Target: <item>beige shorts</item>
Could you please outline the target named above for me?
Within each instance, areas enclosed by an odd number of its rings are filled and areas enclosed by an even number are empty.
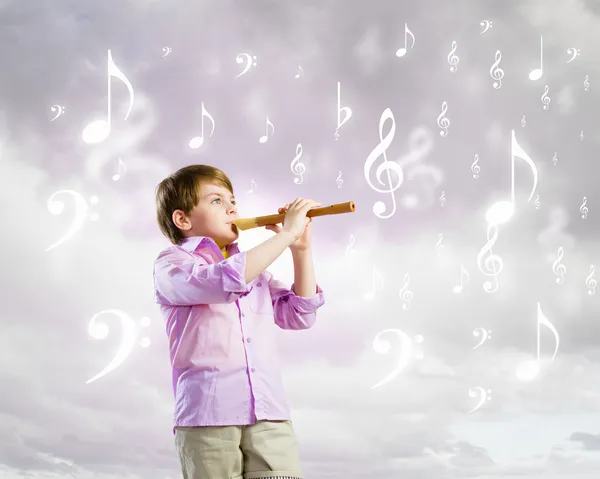
[[[233,426],[176,427],[175,443],[181,462],[184,479],[247,479],[280,477],[289,478],[303,478],[299,457],[296,437],[290,421],[260,421],[254,425]]]

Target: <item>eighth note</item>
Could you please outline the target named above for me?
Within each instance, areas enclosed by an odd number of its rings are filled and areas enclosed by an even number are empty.
[[[257,185],[253,178],[252,180],[251,178],[251,188],[248,192],[248,193],[252,193],[257,190]]]
[[[520,364],[516,372],[516,377],[522,381],[526,381],[534,379],[540,371],[540,327],[542,324],[550,329],[554,336],[556,343],[554,352],[550,362],[553,361],[559,349],[559,336],[557,331],[550,321],[545,317],[541,309],[539,301],[537,304],[537,356],[536,360],[528,361]]]
[[[411,49],[413,48],[415,43],[415,39],[414,35],[407,26],[407,23],[405,23],[404,42],[404,47],[397,50],[396,55],[398,58],[403,57],[406,55],[408,46],[407,45],[407,35],[410,35],[412,39],[412,43],[410,47]]]
[[[462,263],[461,262],[460,271],[460,285],[457,285],[453,287],[453,292],[456,293],[460,293],[463,291],[464,285],[468,283],[470,280],[470,276],[469,274],[464,267]],[[464,283],[463,280],[463,276],[464,278]]]
[[[113,175],[112,179],[113,181],[117,181],[125,174],[126,170],[126,166],[120,157],[119,156],[118,165],[118,173],[114,175]]]
[[[259,139],[259,143],[263,144],[267,142],[269,134],[268,129],[269,131],[269,126],[271,126],[272,132],[271,131],[271,136],[273,136],[274,132],[274,125],[272,124],[267,115],[266,122],[266,134]]]
[[[204,119],[205,115],[212,123],[212,128],[209,137],[212,137],[215,129],[215,122],[213,118],[210,114],[205,108],[202,101],[201,108],[201,135],[196,137],[192,138],[189,143],[189,148],[196,149],[203,145],[204,141]]]
[[[108,64],[107,68],[108,74],[107,88],[108,94],[108,103],[107,120],[100,120],[94,121],[87,125],[82,133],[82,138],[85,143],[92,144],[98,144],[105,140],[111,133],[112,111],[111,78],[114,76],[123,82],[127,87],[129,94],[129,107],[124,119],[126,120],[131,112],[134,100],[134,93],[133,88],[130,82],[127,78],[119,69],[112,60],[111,50],[108,50]]]

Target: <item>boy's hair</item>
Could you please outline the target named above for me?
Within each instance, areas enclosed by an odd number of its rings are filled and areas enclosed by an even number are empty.
[[[228,189],[233,195],[233,186],[227,175],[220,169],[207,165],[190,165],[180,169],[160,182],[155,191],[158,224],[161,231],[173,244],[178,245],[182,243],[185,238],[182,231],[174,223],[172,219],[173,212],[179,209],[188,215],[199,202],[200,187],[201,183],[213,183]]]

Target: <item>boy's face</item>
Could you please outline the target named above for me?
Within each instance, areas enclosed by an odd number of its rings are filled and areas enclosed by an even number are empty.
[[[220,248],[224,247],[237,240],[239,235],[238,229],[230,222],[238,217],[236,202],[230,191],[219,185],[211,183],[201,183],[200,188],[200,198],[198,203],[187,217],[181,210],[176,210],[173,214],[173,221],[183,232],[185,237],[198,236],[204,236],[212,238]]]

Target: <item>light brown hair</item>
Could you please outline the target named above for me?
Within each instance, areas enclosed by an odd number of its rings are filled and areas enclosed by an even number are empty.
[[[159,227],[164,236],[168,238],[175,245],[181,244],[185,238],[182,231],[174,223],[172,219],[173,212],[178,209],[183,211],[187,216],[199,202],[200,196],[200,187],[202,183],[213,183],[225,188],[234,194],[232,184],[228,176],[220,169],[207,165],[190,165],[180,169],[165,179],[157,186],[155,191],[156,199],[157,219]]]

